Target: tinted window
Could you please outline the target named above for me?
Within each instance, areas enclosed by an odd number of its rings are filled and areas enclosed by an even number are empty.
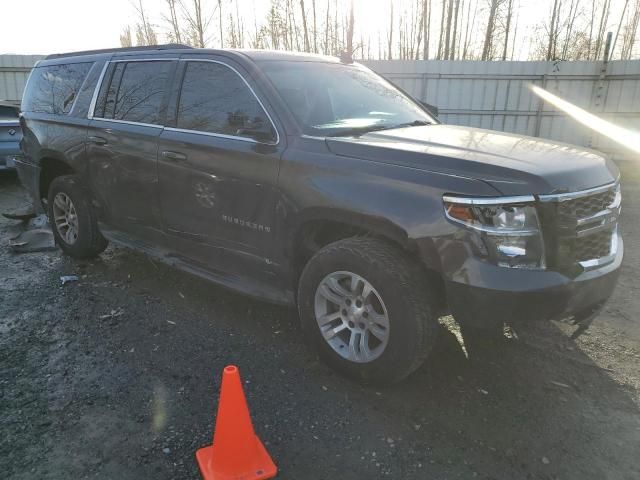
[[[275,139],[275,133],[269,119],[254,95],[238,74],[228,67],[221,64],[208,62],[188,62],[184,76],[177,114],[177,128],[201,131],[235,136],[256,137],[255,132],[266,132],[271,137],[271,141]]]
[[[0,122],[5,121],[9,121],[14,122],[18,121],[19,114],[17,109],[9,106],[0,106]]]
[[[75,63],[77,64],[57,65],[34,68],[32,72],[23,104],[24,111],[62,115],[70,112],[76,97],[90,68],[93,63]]]
[[[103,84],[95,111],[94,116],[104,118],[151,124],[159,124],[161,104],[165,93],[171,63],[167,61],[147,61],[143,62],[116,63],[110,68],[109,81]]]

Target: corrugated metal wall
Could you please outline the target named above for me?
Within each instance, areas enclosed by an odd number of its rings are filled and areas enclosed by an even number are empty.
[[[538,85],[576,105],[624,127],[640,131],[640,61],[609,61],[605,71],[603,62],[492,62],[470,61],[393,61],[367,61],[366,65],[383,75],[417,98],[438,107],[441,120],[446,123],[486,128],[541,137],[599,149],[604,151],[625,153],[619,146],[588,129],[539,99],[530,89],[531,84]]]
[[[603,72],[603,62],[491,62],[469,61],[409,61],[393,60],[363,62],[414,96],[439,108],[441,120],[446,123],[473,126],[542,137],[595,148],[610,152],[622,152],[617,145],[582,126],[534,95],[529,87],[532,83],[538,85],[583,108],[625,127],[640,131],[640,61],[610,61]],[[0,100],[19,100],[31,67],[43,56],[33,55],[0,55]]]
[[[36,55],[0,55],[0,100],[6,100],[17,101],[21,99],[23,90],[30,71],[33,65],[44,56]]]

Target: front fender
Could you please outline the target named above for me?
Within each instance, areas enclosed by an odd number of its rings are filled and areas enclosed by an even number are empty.
[[[407,167],[335,155],[328,150],[321,139],[303,138],[293,143],[283,156],[279,181],[284,200],[280,206],[284,238],[294,239],[299,228],[309,220],[332,220],[359,228],[364,228],[393,240],[409,250],[418,253],[428,268],[441,271],[440,256],[435,245],[436,238],[454,235],[458,229],[445,219],[442,198],[445,193],[463,193],[473,195],[493,196],[499,194],[496,189],[482,181],[454,175],[430,172]],[[284,254],[290,257],[292,245],[288,245]]]

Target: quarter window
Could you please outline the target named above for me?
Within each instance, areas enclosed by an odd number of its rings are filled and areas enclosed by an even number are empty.
[[[172,63],[168,61],[145,61],[143,62],[117,62],[110,70],[110,81],[103,85],[98,100],[94,116],[103,118],[150,124],[160,124],[160,112]]]
[[[257,138],[263,141],[274,141],[276,136],[273,126],[259,102],[240,76],[230,68],[219,63],[191,61],[187,63],[178,106],[176,124],[178,128],[240,137]]]
[[[30,78],[28,87],[22,107],[24,111],[60,115],[65,115],[69,113],[86,76],[92,65],[92,61],[87,63],[79,63],[38,67],[33,70]]]

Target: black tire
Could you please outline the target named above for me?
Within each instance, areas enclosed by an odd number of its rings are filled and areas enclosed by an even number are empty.
[[[431,288],[424,272],[405,252],[385,241],[364,237],[353,237],[330,244],[317,252],[306,265],[300,278],[298,293],[298,306],[304,335],[317,350],[322,360],[338,371],[349,377],[365,383],[388,384],[400,381],[417,369],[424,361],[433,347],[438,330],[438,322],[434,314],[433,288]],[[364,278],[374,287],[386,306],[389,319],[388,341],[380,356],[366,363],[359,363],[343,358],[324,340],[317,322],[314,307],[316,291],[326,275],[341,271],[352,272]]]
[[[63,175],[55,178],[51,183],[48,194],[48,213],[50,222],[56,242],[64,252],[74,258],[83,259],[95,257],[106,249],[108,242],[102,235],[98,228],[96,215],[86,192],[77,176],[71,175]],[[59,192],[64,194],[72,201],[77,217],[77,239],[71,243],[67,242],[59,230],[54,217],[54,201]]]

